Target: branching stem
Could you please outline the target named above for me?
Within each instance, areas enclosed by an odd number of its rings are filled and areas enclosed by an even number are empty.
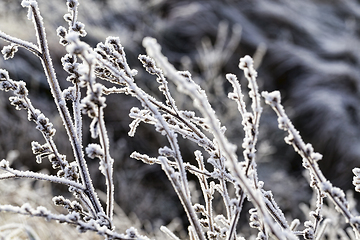
[[[73,123],[71,119],[71,116],[67,107],[53,67],[46,38],[45,29],[42,22],[42,18],[36,6],[31,5],[37,37],[38,44],[41,51],[40,58],[44,68],[51,91],[51,92],[54,97],[55,103],[58,107],[59,113],[64,124],[72,146],[74,152],[75,158],[79,166],[81,178],[86,189],[84,192],[91,201],[96,213],[103,212],[102,208],[95,192],[86,163],[84,157],[82,150],[82,146],[79,140]]]

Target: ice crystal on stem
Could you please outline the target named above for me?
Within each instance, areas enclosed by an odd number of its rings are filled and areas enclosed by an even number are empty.
[[[14,57],[15,53],[18,51],[18,47],[14,44],[11,44],[7,46],[4,46],[1,52],[3,55],[5,60],[7,60]]]
[[[344,192],[340,189],[332,186],[322,173],[317,163],[322,158],[321,154],[315,152],[311,144],[305,144],[302,139],[299,133],[295,128],[286,114],[284,108],[281,104],[281,99],[279,91],[275,91],[270,93],[266,92],[262,93],[266,103],[272,107],[278,116],[279,126],[283,130],[288,132],[289,136],[285,138],[286,142],[294,147],[295,151],[299,153],[303,158],[303,166],[309,170],[311,179],[310,185],[317,194],[318,203],[315,211],[318,218],[315,218],[315,223],[309,222],[305,231],[304,232],[304,237],[312,239],[312,236],[319,230],[317,222],[321,217],[321,213],[322,199],[324,198],[323,193],[325,193],[332,201],[335,205],[337,210],[342,213],[347,221],[350,221],[354,217],[350,211]],[[360,225],[356,224],[351,224],[354,231],[357,236],[360,237]]]

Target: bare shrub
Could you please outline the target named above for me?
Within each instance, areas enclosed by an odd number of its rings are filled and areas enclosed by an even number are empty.
[[[227,96],[237,104],[237,112],[242,118],[241,124],[244,136],[240,151],[227,137],[226,130],[209,101],[208,96],[213,96],[211,101],[216,101],[216,96],[225,94],[224,89],[216,87],[218,83],[209,77],[207,82],[220,92],[207,93],[192,77],[189,71],[178,71],[161,52],[161,47],[154,38],[145,37],[142,42],[147,54],[140,54],[138,58],[150,79],[156,78],[159,93],[147,92],[145,86],[141,88],[135,80],[138,71],[129,66],[125,50],[118,37],[110,36],[93,47],[81,39],[87,35],[84,24],[78,20],[78,0],[66,1],[68,12],[63,16],[68,26],[59,26],[56,31],[60,44],[64,46],[67,52],[61,59],[69,86],[62,88],[49,49],[42,16],[36,0],[23,0],[21,5],[28,10],[28,19],[33,21],[37,44],[0,32],[0,38],[10,43],[1,50],[5,60],[13,58],[19,47],[27,50],[39,58],[57,110],[58,118],[64,127],[72,153],[63,154],[54,136],[60,125],[51,122],[49,117],[32,102],[25,81],[12,79],[7,70],[0,69],[0,89],[11,93],[9,100],[16,110],[25,110],[42,137],[31,142],[32,151],[38,164],[49,160],[53,173],[17,169],[13,166],[17,159],[11,155],[1,161],[0,166],[3,171],[0,176],[3,181],[12,181],[16,178],[28,178],[67,186],[68,194],[52,196],[53,205],[64,207],[65,213],[54,212],[43,204],[34,207],[26,201],[22,203],[9,202],[0,205],[0,211],[22,214],[73,225],[81,232],[91,231],[110,239],[148,239],[125,215],[115,216],[115,181],[114,166],[117,156],[113,155],[109,133],[104,116],[108,105],[107,99],[109,95],[123,94],[136,99],[140,104],[131,107],[129,115],[132,119],[128,135],[132,137],[141,133],[140,124],[152,125],[167,143],[159,141],[160,147],[150,153],[132,152],[131,157],[150,165],[160,165],[176,193],[189,223],[187,235],[191,239],[243,239],[248,232],[238,223],[246,201],[253,205],[249,210],[249,226],[258,232],[252,235],[258,239],[296,239],[300,236],[306,239],[334,238],[344,236],[355,239],[360,237],[359,230],[360,219],[353,209],[354,205],[340,188],[336,187],[324,176],[318,164],[322,157],[309,143],[305,143],[285,112],[279,91],[260,93],[257,81],[257,71],[252,58],[247,55],[240,59],[239,67],[248,83],[249,91],[245,96],[236,75],[227,73],[226,78],[231,90]],[[269,186],[258,178],[257,157],[257,147],[260,131],[260,119],[263,111],[262,99],[274,110],[278,118],[278,127],[286,132],[285,142],[293,147],[303,160],[302,166],[307,170],[309,185],[314,193],[314,201],[301,208],[309,218],[302,225],[298,219],[288,220],[274,198]],[[240,31],[238,27],[233,27],[231,40],[226,44],[221,36],[229,29],[226,24],[219,27],[219,36],[212,53],[216,56],[222,51],[229,51],[218,60],[225,63],[229,60],[230,51],[238,45]],[[104,178],[105,196],[93,186],[98,179],[89,172],[89,159],[99,159],[98,171]],[[160,228],[169,238],[178,239],[174,228],[175,222]],[[213,76],[220,71],[213,68],[220,64],[200,60],[204,68],[216,71],[203,76]],[[192,142],[192,154],[185,154],[179,142],[184,140]],[[355,190],[359,191],[360,168],[353,169]],[[119,221],[128,223],[127,229],[118,225]],[[342,221],[333,219],[335,215],[343,215]],[[86,140],[85,133],[92,139],[90,143]],[[149,237],[160,237],[158,232]],[[19,188],[18,193],[29,191]],[[119,172],[126,175],[127,168]],[[120,156],[122,151],[114,151]],[[25,230],[32,235],[32,230]]]

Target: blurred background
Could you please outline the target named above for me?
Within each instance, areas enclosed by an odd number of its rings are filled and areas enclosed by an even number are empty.
[[[226,97],[231,88],[225,79],[225,73],[233,73],[238,76],[245,92],[247,84],[238,67],[239,58],[247,54],[254,56],[259,78],[260,91],[280,90],[286,111],[306,142],[312,143],[316,151],[325,156],[319,163],[326,177],[344,190],[352,189],[352,168],[360,165],[360,96],[359,92],[360,74],[360,2],[355,0],[210,0],[203,1],[174,0],[81,0],[78,20],[84,23],[88,34],[83,40],[94,47],[108,36],[119,36],[126,52],[129,65],[140,72],[136,77],[137,84],[150,93],[160,97],[155,79],[143,70],[137,56],[145,53],[141,43],[145,36],[155,37],[162,46],[162,51],[179,70],[189,70],[195,80],[206,92],[223,125],[227,127],[226,136],[238,146],[238,156],[242,159],[241,145],[243,137],[241,118],[236,109],[237,105]],[[125,95],[108,96],[106,112],[107,127],[111,138],[111,154],[115,160],[116,200],[123,211],[146,232],[173,221],[175,229],[186,223],[183,209],[167,178],[159,166],[149,166],[128,157],[134,151],[157,157],[157,149],[167,144],[166,139],[154,131],[152,126],[141,125],[134,138],[128,137],[130,119],[128,115],[130,107],[139,105],[137,100]],[[301,158],[283,140],[285,133],[277,129],[276,116],[269,107],[263,104],[264,110],[261,121],[257,160],[259,169],[259,178],[265,182],[265,189],[271,189],[278,203],[288,216],[303,218],[299,203],[308,202],[312,194],[303,171]],[[51,168],[49,163],[37,164],[29,146],[32,139],[44,143],[41,135],[27,119],[26,111],[17,111],[8,103],[9,94],[1,92],[0,97],[0,158],[12,159],[14,168],[38,171]],[[12,60],[0,60],[0,67],[8,70],[13,80],[26,80],[34,106],[40,109],[51,119],[57,130],[55,137],[59,150],[71,160],[72,153],[54,104],[39,59],[21,48]],[[66,53],[56,34],[56,28],[61,25],[67,27],[62,15],[67,12],[65,1],[53,1],[39,0],[39,7],[44,18],[50,49],[60,83],[64,89],[69,85],[59,59]],[[25,40],[36,42],[35,32],[31,22],[26,19],[26,10],[21,7],[21,0],[0,0],[0,30]],[[88,159],[95,186],[104,191],[104,180],[98,170],[98,161]],[[184,158],[190,161],[197,146],[187,141],[181,141],[181,148]],[[191,100],[173,90],[179,109],[193,109]],[[84,115],[84,144],[92,141],[87,131],[89,121]],[[0,204],[11,202],[8,195],[0,191]],[[53,194],[58,194],[65,190],[57,186],[50,189]],[[0,48],[8,44],[0,40]]]

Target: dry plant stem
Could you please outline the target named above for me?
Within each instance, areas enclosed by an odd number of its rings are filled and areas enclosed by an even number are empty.
[[[119,79],[123,79],[127,83],[129,88],[133,91],[135,96],[139,99],[141,103],[149,109],[154,115],[164,129],[167,138],[171,146],[171,148],[174,152],[174,158],[177,162],[178,167],[180,174],[181,187],[179,186],[178,181],[174,181],[174,186],[179,197],[183,205],[188,216],[189,221],[197,233],[197,237],[201,240],[205,240],[205,237],[201,229],[201,227],[195,212],[190,201],[190,193],[186,176],[185,166],[182,160],[178,144],[175,135],[173,131],[169,129],[168,125],[162,116],[159,112],[157,108],[147,97],[146,93],[136,85],[132,77],[129,77],[126,73],[122,71],[118,71],[112,64],[94,52],[89,50],[92,55],[96,56],[97,60],[107,68],[115,77]],[[168,170],[170,167],[165,160],[165,163],[162,163],[163,167],[169,178],[172,182],[170,171]]]
[[[26,171],[20,171],[13,169],[9,167],[5,159],[3,163],[4,170],[6,170],[11,173],[1,175],[0,177],[1,179],[14,178],[31,178],[39,180],[45,180],[70,186],[72,188],[76,188],[71,190],[72,192],[75,191],[78,193],[83,193],[85,189],[83,185],[77,182],[64,178],[37,173]],[[24,94],[19,94],[19,86],[12,79],[8,78],[7,82],[12,86],[8,89],[12,89],[17,97],[23,101],[24,101],[26,107],[21,108],[27,109],[29,121],[33,121],[38,124],[38,119],[42,114],[39,110],[35,109],[30,100],[27,96],[27,91],[24,85],[23,88]],[[55,144],[53,140],[53,135],[43,131],[44,130],[39,129],[47,143],[50,151],[48,154],[54,154],[56,159],[56,163],[64,172],[68,171],[66,169],[69,165],[67,161],[59,153]],[[93,209],[89,200],[89,199],[80,194],[78,196],[93,215],[93,216],[97,216]],[[5,74],[4,70],[1,74]],[[38,157],[42,158],[41,156]]]
[[[97,115],[99,127],[99,133],[100,143],[102,148],[104,152],[104,157],[99,160],[104,161],[103,166],[107,189],[107,193],[106,214],[111,221],[113,217],[114,197],[113,171],[113,160],[110,155],[110,147],[108,135],[105,124],[103,106],[98,106],[98,111]],[[94,72],[93,70],[94,64],[91,63],[86,56],[83,56],[84,60],[87,62],[89,70],[88,73],[88,88],[91,90],[92,94],[95,94],[94,86],[95,80]]]
[[[219,166],[218,170],[220,171],[218,179],[220,183],[220,190],[218,189],[224,203],[228,220],[230,220],[232,216],[232,212],[230,208],[231,204],[230,195],[229,197],[228,189],[226,185],[228,181],[233,183],[233,185],[236,181],[226,169],[225,162],[225,158],[221,157],[219,159]],[[221,152],[218,148],[217,151],[217,156],[221,156]]]
[[[254,70],[252,65],[246,65],[242,66],[242,61],[239,66],[244,70],[244,74],[247,79],[249,83],[248,86],[250,90],[249,94],[252,100],[252,105],[251,105],[253,112],[249,113],[246,109],[245,104],[243,100],[243,95],[241,91],[241,87],[235,75],[229,74],[228,73],[227,77],[234,89],[233,96],[235,95],[237,97],[229,97],[237,102],[239,111],[242,116],[245,135],[244,142],[247,146],[242,146],[246,149],[242,152],[246,161],[245,173],[248,178],[251,168],[255,168],[255,154],[256,150],[255,147],[257,142],[259,130],[259,124],[262,108],[260,105],[260,95],[258,91],[258,87],[256,81],[256,71]],[[258,189],[257,182],[257,177],[254,176],[254,186]],[[244,57],[247,58],[248,56]]]
[[[206,141],[207,146],[203,146],[209,148],[213,151],[216,148],[214,147],[212,142],[207,138],[205,134],[204,134],[193,124],[189,121],[187,121],[180,115],[174,100],[171,96],[170,90],[169,90],[167,81],[166,81],[165,77],[161,71],[160,73],[156,73],[156,74],[162,81],[161,80],[163,87],[164,85],[164,90],[162,90],[170,106],[171,107],[169,107],[165,105],[160,102],[154,101],[150,98],[149,98],[152,102],[153,104],[157,105],[158,108],[170,114],[175,117],[188,127],[192,132],[196,134],[199,138],[204,140],[205,141]]]
[[[7,42],[16,44],[16,45],[24,48],[28,50],[34,54],[38,57],[41,58],[41,53],[37,46],[30,42],[19,39],[15,37],[13,37],[1,31],[0,32],[0,38]]]
[[[43,66],[45,70],[49,84],[61,117],[65,126],[68,135],[72,145],[75,157],[80,169],[80,173],[82,181],[86,188],[84,192],[90,200],[96,213],[100,213],[103,212],[102,208],[95,192],[85,160],[83,155],[81,142],[76,134],[77,131],[75,129],[72,120],[61,91],[53,66],[48,47],[46,38],[45,29],[42,23],[40,14],[34,6],[31,6],[33,13],[34,21],[38,39],[38,43],[42,53],[41,57]]]
[[[161,161],[156,158],[151,158],[146,155],[141,154],[137,152],[133,152],[130,157],[135,159],[143,161],[144,163],[151,164],[157,164],[161,165]],[[190,172],[194,174],[197,174],[202,175],[208,178],[209,177],[213,177],[213,175],[205,169],[204,170],[200,170],[200,169],[194,166],[189,164],[190,163],[185,163],[185,169]],[[177,164],[173,162],[168,162],[168,164],[172,167],[177,167]],[[225,176],[228,181],[232,181],[229,176]]]
[[[321,220],[323,219],[321,215],[321,211],[323,203],[323,200],[325,196],[324,193],[323,195],[321,189],[317,186],[316,185],[317,199],[317,204],[314,214],[315,221],[314,228],[316,233],[319,229]]]
[[[149,100],[161,110],[166,112],[171,115],[177,118],[184,124],[194,133],[198,136],[198,138],[204,141],[204,143],[203,147],[209,152],[214,151],[215,149],[215,147],[213,143],[209,140],[207,136],[200,131],[194,124],[189,121],[186,121],[184,118],[180,116],[178,112],[176,112],[172,109],[168,107],[160,102],[153,101],[151,98]]]
[[[103,212],[99,201],[96,196],[83,155],[80,142],[77,135],[64,99],[54,70],[48,47],[44,28],[39,11],[35,6],[31,5],[34,21],[34,23],[37,35],[37,39],[39,47],[36,47],[31,43],[23,41],[0,32],[0,37],[6,41],[20,46],[25,48],[40,58],[44,68],[47,79],[49,84],[61,117],[64,123],[68,135],[74,151],[76,161],[79,163],[81,178],[86,188],[84,192],[91,202],[96,213]]]
[[[173,132],[170,136],[174,136],[174,143],[177,143],[172,146],[172,147],[175,153],[175,159],[178,163],[179,167],[178,169],[182,177],[181,185],[182,184],[186,194],[189,199],[190,199],[190,191],[188,185],[186,174],[186,172],[182,158],[177,142],[176,137]],[[167,82],[162,72],[160,71],[157,75],[161,80],[164,89],[162,91],[164,94],[170,107],[175,111],[176,117],[181,119],[184,121],[179,115],[179,113],[174,100],[171,96],[170,92],[168,88]]]
[[[67,185],[67,186],[76,188],[82,191],[85,191],[84,186],[74,181],[69,180],[67,179],[41,173],[32,172],[28,171],[21,171],[11,168],[0,168],[4,170],[9,172],[7,173],[0,174],[0,179],[19,178],[29,178],[38,180],[49,181],[55,183]]]
[[[75,91],[75,98],[73,104],[73,110],[75,127],[79,141],[80,140],[82,139],[82,117],[80,107],[81,93],[79,83],[74,83]],[[76,8],[71,10],[72,18],[71,27],[74,28],[77,21],[78,12],[76,6]]]
[[[107,184],[106,183],[107,189],[107,203],[106,213],[111,221],[113,217],[114,195],[113,172],[113,166],[112,168],[113,163],[113,159],[110,157],[108,137],[104,121],[103,113],[103,109],[99,107],[99,130],[100,142],[102,147],[104,151],[104,161],[106,166],[105,169],[106,175],[105,177]]]
[[[326,193],[335,205],[337,210],[343,214],[346,219],[352,227],[358,239],[360,236],[360,229],[358,224],[353,222],[354,217],[348,208],[343,201],[340,201],[338,196],[334,192],[334,188],[331,184],[325,177],[322,173],[317,163],[321,158],[317,157],[317,159],[315,159],[312,153],[307,150],[307,145],[303,141],[299,133],[291,122],[286,114],[284,109],[280,102],[281,102],[280,95],[278,91],[271,92],[273,93],[263,92],[262,94],[266,101],[266,103],[270,105],[276,113],[278,117],[279,121],[279,128],[280,128],[289,133],[287,143],[291,144],[295,150],[303,159],[308,165],[310,172],[317,182],[316,183],[316,188]]]
[[[227,238],[225,239],[229,240],[232,239],[236,239],[236,236],[233,235],[236,234],[236,228],[238,221],[240,217],[240,214],[242,210],[242,205],[245,199],[245,194],[241,194],[240,196],[241,196],[238,203],[237,204],[235,212],[232,217],[230,224],[229,233],[228,231]]]
[[[63,160],[59,153],[55,143],[53,139],[53,137],[49,136],[45,135],[47,134],[42,133],[43,136],[47,143],[48,143],[51,150],[53,154],[54,154],[56,159],[60,165],[61,169],[64,170],[65,170],[66,165],[68,165],[68,162]],[[31,112],[34,117],[35,113],[35,109],[32,104],[28,98],[25,98],[25,100],[28,105],[29,111],[31,111]]]
[[[256,169],[255,155],[256,151],[255,147],[257,142],[259,130],[259,125],[262,108],[260,102],[260,95],[258,90],[258,86],[256,82],[257,73],[254,68],[253,61],[249,56],[246,56],[240,60],[239,68],[244,70],[244,74],[248,82],[248,86],[250,90],[249,94],[252,100],[252,113],[250,113],[246,110],[246,106],[243,97],[240,84],[235,75],[231,74],[227,74],[227,78],[232,85],[234,90],[233,92],[229,94],[229,98],[237,102],[239,112],[242,116],[245,135],[243,143],[243,147],[244,149],[243,154],[246,161],[245,170],[245,175],[254,183],[254,188],[259,189],[259,184]],[[273,199],[269,198],[270,199],[264,199],[267,208],[272,217],[285,229],[288,229],[288,225],[284,217],[281,219],[276,212],[278,209]],[[239,206],[242,206],[244,199],[244,191],[241,191],[239,198]],[[233,219],[232,224],[237,224],[237,219]],[[230,239],[234,231],[230,231],[229,238]],[[232,225],[230,229],[234,229],[235,226]],[[239,213],[234,215],[239,216]],[[252,172],[249,172],[252,168]],[[252,176],[248,175],[252,173]]]
[[[253,116],[252,122],[249,123],[253,126],[252,127],[250,131],[251,134],[247,134],[248,136],[251,140],[250,148],[249,149],[249,153],[255,153],[256,151],[255,147],[257,142],[259,130],[259,123],[262,110],[261,106],[260,105],[260,95],[258,91],[258,87],[256,81],[256,76],[248,74],[249,75],[245,75],[249,82],[249,88],[252,90],[249,92],[251,99],[252,97],[252,105],[251,105],[253,112],[252,116]],[[251,154],[253,155],[247,155],[248,162],[247,164],[246,171],[246,175],[250,174],[249,173],[250,168],[253,167],[253,164],[255,160],[255,154]],[[257,185],[256,181],[254,184]],[[253,178],[256,179],[258,178]]]
[[[71,214],[66,215],[60,214],[53,214],[48,210],[44,207],[39,207],[35,209],[28,204],[24,204],[24,205],[20,207],[9,205],[0,205],[0,212],[4,211],[8,212],[12,212],[24,215],[28,215],[34,217],[34,216],[38,217],[42,217],[48,220],[54,220],[62,223],[66,223],[77,226],[84,229],[96,232],[101,235],[105,236],[109,239],[130,240],[134,240],[139,238],[133,238],[125,236],[125,235],[114,232],[104,226],[101,226],[93,220],[90,224],[79,219],[79,216]]]
[[[229,98],[233,99],[237,103],[239,111],[243,119],[244,133],[245,131],[244,144],[246,141],[246,146],[242,146],[246,149],[242,152],[246,161],[245,170],[245,175],[249,178],[250,169],[254,168],[253,174],[255,174],[255,153],[256,151],[255,146],[257,141],[259,122],[260,117],[261,113],[260,100],[259,102],[260,96],[256,82],[255,70],[250,72],[249,67],[253,70],[253,66],[241,66],[242,69],[247,68],[247,73],[248,74],[244,73],[249,83],[248,87],[250,88],[250,95],[252,99],[252,107],[253,113],[251,114],[247,111],[240,85],[235,75],[231,74],[226,75],[227,79],[232,85],[234,90],[233,93],[229,94]],[[228,235],[228,239],[232,239],[235,232],[236,225],[240,216],[240,212],[245,199],[245,192],[241,190],[238,200],[238,205],[232,220],[231,221],[230,230]],[[258,189],[257,177],[253,176],[254,187]]]
[[[173,170],[168,163],[167,159],[164,157],[159,157],[159,158],[162,163],[162,167],[167,175],[171,183],[179,197],[182,203],[187,214],[192,227],[193,227],[197,236],[197,239],[201,240],[205,240],[206,239],[203,232],[199,222],[198,217],[197,217],[192,204],[189,199],[185,194],[181,184],[176,177],[176,174],[174,177],[174,172]]]
[[[161,70],[155,66],[151,66],[149,73],[158,75],[158,82],[162,84],[161,92],[165,95],[167,103],[170,107],[161,104],[161,108],[157,101],[151,101],[156,105],[162,110],[172,115],[191,130],[188,134],[192,134],[195,133],[200,139],[205,140],[207,144],[204,144],[204,148],[210,152],[214,151],[215,149],[212,142],[200,131],[190,121],[186,121],[181,115],[178,110],[172,97],[168,87],[168,83],[163,74]],[[199,166],[199,171],[195,171],[194,173],[202,173],[200,174],[195,174],[198,176],[201,187],[206,204],[206,217],[208,221],[210,232],[214,233],[214,222],[213,215],[212,202],[213,196],[209,193],[210,189],[208,185],[207,178],[203,173],[206,169],[203,163],[203,157],[201,156],[201,152],[195,152],[197,157]],[[227,215],[230,219],[231,215],[230,206],[230,198],[227,190],[225,177],[226,173],[225,166],[223,159],[219,159],[220,171],[219,182],[220,180],[220,189],[218,189],[223,199],[225,207],[226,207]],[[142,55],[139,57],[144,64],[144,67],[147,68],[148,64],[153,65],[147,56]],[[173,130],[181,133],[180,129],[177,128]],[[184,132],[183,136],[188,135]],[[185,166],[191,166],[189,164]],[[190,169],[185,169],[190,171]]]
[[[212,130],[215,138],[219,146],[223,156],[227,159],[231,168],[232,172],[236,179],[238,179],[241,185],[259,211],[265,223],[272,233],[279,239],[285,239],[284,233],[276,230],[276,225],[268,214],[266,208],[266,206],[261,196],[259,190],[252,188],[251,183],[240,168],[235,152],[235,146],[229,143],[225,137],[221,132],[218,119],[215,115],[214,111],[211,107],[203,91],[191,84],[182,76],[175,69],[161,53],[160,48],[155,39],[149,38],[144,38],[143,44],[147,51],[148,55],[155,59],[157,63],[164,72],[165,76],[174,81],[179,90],[189,95],[195,101],[195,105],[207,120],[207,123]]]
[[[56,159],[60,165],[61,169],[64,170],[64,169],[68,164],[66,160],[63,160],[58,151],[55,143],[54,142],[53,137],[47,135],[42,132],[42,134],[47,143],[48,143],[51,150],[54,155],[55,155]],[[35,122],[37,117],[37,115],[36,110],[29,98],[26,96],[22,96],[22,98],[26,103],[28,111],[30,112],[32,117],[35,118]]]
[[[197,174],[200,183],[204,198],[206,207],[206,216],[208,220],[209,228],[211,232],[215,232],[214,231],[213,215],[212,202],[213,196],[210,191],[211,191],[208,184],[206,176],[202,174]],[[196,152],[195,152],[197,163],[198,161],[199,169],[202,171],[206,170],[205,169],[203,158],[200,151]]]
[[[220,193],[221,195],[225,206],[228,219],[230,220],[232,216],[232,213],[230,208],[231,204],[230,201],[230,197],[228,191],[226,179],[225,173],[226,173],[225,165],[221,160],[221,171],[219,180],[220,182],[221,189],[222,191]]]
[[[8,171],[8,173],[0,174],[0,179],[21,178],[29,178],[39,180],[49,181],[55,183],[61,184],[73,187],[78,189],[82,191],[85,191],[84,186],[74,181],[73,181],[55,176],[44,174],[28,171],[20,171],[15,169],[9,168],[0,168],[6,171]]]
[[[166,234],[172,239],[176,240],[180,240],[173,232],[166,227],[165,226],[161,226],[160,229],[160,230]]]
[[[78,13],[77,8],[78,7],[74,8],[71,10],[72,18],[71,27],[74,28],[75,26],[76,21],[77,23],[77,19]]]
[[[73,107],[74,121],[76,133],[80,141],[82,138],[82,118],[80,106],[81,94],[80,87],[78,83],[75,83],[75,98],[73,102]]]

